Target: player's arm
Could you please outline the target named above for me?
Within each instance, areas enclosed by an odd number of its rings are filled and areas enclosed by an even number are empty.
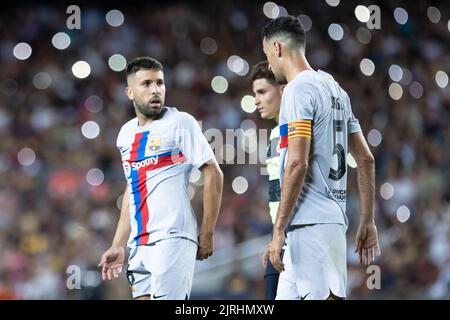
[[[113,239],[112,246],[118,246],[125,247],[129,237],[131,231],[130,218],[129,208],[130,202],[130,192],[126,186],[123,196],[120,216],[118,224],[115,235]]]
[[[288,158],[284,174],[281,192],[281,197],[276,220],[273,231],[273,239],[270,245],[269,253],[269,257],[274,267],[279,271],[285,270],[281,258],[281,249],[284,243],[285,237],[285,229],[295,205],[296,201],[303,186],[304,181],[308,168],[308,160],[309,156],[311,139],[308,137],[297,137],[289,139],[289,147]]]
[[[111,247],[102,255],[101,260],[98,266],[102,268],[102,280],[111,280],[118,277],[118,276],[122,271],[123,265],[125,258],[125,246],[131,231],[129,210],[130,192],[126,187],[123,197],[120,216],[115,235]]]
[[[359,191],[360,209],[360,223],[356,238],[356,252],[358,253],[360,261],[366,265],[374,261],[375,255],[380,255],[380,251],[377,232],[374,217],[375,191],[375,161],[373,156],[362,133],[358,132],[349,135],[349,143],[350,151],[357,163],[357,178]]]
[[[216,223],[218,218],[222,196],[223,182],[223,174],[219,166],[216,161],[211,161],[200,168],[204,176],[204,181],[203,204],[204,207],[202,223],[200,230],[199,241],[199,246],[197,254],[197,259],[200,260],[206,259],[213,254],[213,235]]]

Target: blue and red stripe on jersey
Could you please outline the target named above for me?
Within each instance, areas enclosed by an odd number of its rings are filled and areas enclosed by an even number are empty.
[[[132,145],[130,160],[130,165],[134,162],[140,162],[152,158],[157,158],[157,163],[150,163],[138,169],[131,169],[131,188],[134,200],[135,208],[135,218],[137,225],[136,245],[148,244],[149,234],[147,226],[149,219],[149,212],[147,200],[148,193],[147,186],[147,172],[153,170],[174,164],[185,162],[185,156],[179,151],[175,153],[171,151],[148,157],[145,157],[145,151],[147,146],[148,138],[150,131],[135,134],[135,139]]]
[[[282,149],[288,147],[288,124],[286,123],[281,125],[280,126],[280,149]]]

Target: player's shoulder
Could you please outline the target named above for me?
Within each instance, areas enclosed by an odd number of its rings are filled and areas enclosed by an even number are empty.
[[[177,120],[180,125],[188,125],[188,126],[193,124],[197,121],[194,116],[193,116],[187,112],[177,110],[176,115],[175,115]]]
[[[286,86],[284,90],[288,93],[292,94],[301,93],[305,94],[306,93],[314,93],[320,85],[320,78],[317,72],[313,70],[304,70],[292,79]]]

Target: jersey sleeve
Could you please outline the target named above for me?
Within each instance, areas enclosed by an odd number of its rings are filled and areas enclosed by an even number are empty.
[[[300,86],[287,88],[284,98],[283,113],[283,117],[286,122],[287,128],[284,128],[284,132],[287,129],[288,139],[302,137],[311,138],[312,134],[312,123],[314,115],[314,108],[313,104],[314,102],[311,88],[307,84]],[[282,132],[282,128],[280,128],[280,132]]]
[[[347,130],[349,135],[355,133],[360,132],[362,131],[360,126],[359,121],[355,116],[352,110],[349,96],[347,94],[346,96],[346,103],[350,111],[350,115],[347,121]]]
[[[182,114],[179,133],[180,135],[180,147],[183,154],[186,158],[186,163],[192,164],[194,167],[199,168],[204,164],[212,161],[216,162],[216,159],[212,149],[202,132],[200,127],[198,123],[193,116],[186,113]]]

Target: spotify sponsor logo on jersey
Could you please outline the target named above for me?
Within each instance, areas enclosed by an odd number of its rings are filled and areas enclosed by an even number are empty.
[[[150,157],[138,162],[132,162],[131,165],[128,161],[124,161],[123,163],[124,173],[125,171],[125,176],[128,177],[131,175],[131,170],[138,170],[145,167],[149,165],[154,165],[158,164],[158,156],[154,157]]]

